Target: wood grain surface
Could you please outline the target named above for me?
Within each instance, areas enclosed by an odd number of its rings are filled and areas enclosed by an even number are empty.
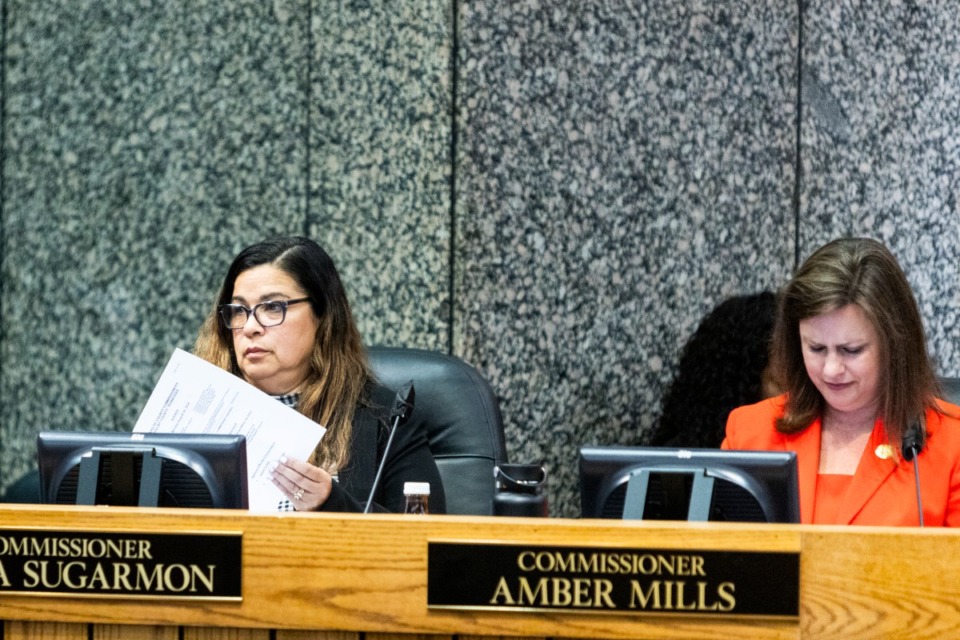
[[[87,638],[88,622],[94,639],[175,638],[181,627],[184,639],[260,639],[295,640],[308,637],[329,640],[379,639],[462,638],[707,638],[944,638],[960,629],[960,534],[944,530],[831,527],[438,516],[299,514],[255,515],[225,511],[0,505],[0,530],[49,528],[67,531],[168,532],[241,532],[243,537],[243,602],[212,602],[109,599],[0,594],[0,620],[5,621],[3,638]],[[523,544],[691,550],[781,551],[801,553],[800,617],[794,620],[782,620],[611,613],[428,610],[426,606],[426,544],[432,540],[506,542]]]

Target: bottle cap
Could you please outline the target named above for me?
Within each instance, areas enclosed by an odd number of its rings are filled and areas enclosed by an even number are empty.
[[[427,482],[404,482],[404,495],[430,495],[430,484]]]

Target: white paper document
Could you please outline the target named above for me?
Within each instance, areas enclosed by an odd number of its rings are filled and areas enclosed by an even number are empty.
[[[183,350],[177,349],[171,357],[136,423],[134,432],[155,432],[245,435],[247,442],[247,456],[249,507],[251,511],[266,512],[275,511],[284,496],[272,483],[269,472],[282,454],[303,460],[307,459],[323,436],[325,428],[234,375]]]

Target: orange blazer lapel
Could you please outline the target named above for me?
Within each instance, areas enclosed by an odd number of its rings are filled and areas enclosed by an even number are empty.
[[[838,513],[838,522],[846,524],[850,524],[865,505],[885,481],[897,468],[897,460],[888,442],[882,422],[878,420],[875,425],[849,488],[844,498]]]
[[[797,452],[801,523],[813,523],[813,518],[817,476],[819,468],[819,459],[821,440],[821,422],[819,418],[808,427],[797,433],[784,436],[786,449]]]

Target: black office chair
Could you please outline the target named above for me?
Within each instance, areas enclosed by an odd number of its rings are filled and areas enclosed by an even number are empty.
[[[16,481],[8,487],[0,498],[0,503],[28,503],[33,504],[41,502],[40,497],[39,474],[36,469],[31,469],[23,475]]]
[[[455,356],[423,349],[375,346],[368,350],[371,365],[376,376],[387,387],[396,389],[413,379],[415,392],[414,409],[410,419],[425,424],[432,453],[436,461],[444,484],[447,512],[451,514],[491,515],[494,492],[494,466],[507,462],[503,423],[498,401],[489,384],[473,367]]]
[[[960,378],[954,377],[940,377],[939,379],[943,393],[942,395],[943,399],[960,406]]]

